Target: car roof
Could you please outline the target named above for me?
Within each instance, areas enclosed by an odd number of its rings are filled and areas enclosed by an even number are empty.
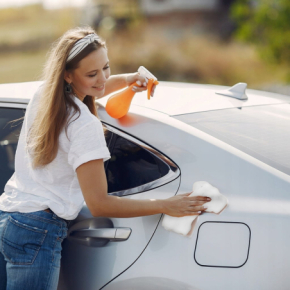
[[[160,82],[155,91],[154,97],[149,100],[147,99],[146,92],[132,100],[132,105],[145,107],[154,110],[164,113],[171,116],[200,112],[224,109],[245,107],[261,105],[266,105],[288,103],[290,102],[290,97],[279,94],[248,89],[246,91],[248,98],[247,100],[242,100],[222,95],[216,94],[216,92],[220,92],[230,88],[231,87],[212,85],[192,84],[168,82]]]
[[[36,81],[32,82],[12,83],[3,84],[0,84],[0,102],[19,103],[24,104],[28,104],[28,103],[38,88],[43,82],[41,81]]]
[[[163,113],[172,116],[198,112],[232,108],[286,103],[290,103],[290,97],[279,94],[248,89],[246,91],[248,98],[247,100],[241,100],[215,93],[230,88],[225,86],[209,85],[169,82],[160,82],[155,91],[154,97],[148,100],[146,91],[138,94],[132,99],[131,111],[135,106],[142,107]],[[34,94],[39,86],[44,82],[36,81],[34,82],[13,83],[5,84],[0,84],[0,102],[18,103],[27,104]],[[111,95],[98,100],[99,105],[105,106],[108,99]]]

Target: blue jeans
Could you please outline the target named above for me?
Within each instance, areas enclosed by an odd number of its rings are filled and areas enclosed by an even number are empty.
[[[39,211],[30,213],[6,212],[0,210],[0,290],[53,290],[57,289],[60,267],[61,251],[62,247],[61,244],[67,233],[67,222],[54,214],[43,211]]]

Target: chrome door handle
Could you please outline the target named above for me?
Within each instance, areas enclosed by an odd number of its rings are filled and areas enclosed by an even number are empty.
[[[104,239],[112,241],[124,241],[128,239],[132,231],[130,228],[96,228],[92,229],[88,228],[90,229],[79,229],[71,232],[70,234],[72,237],[79,238],[87,238]]]

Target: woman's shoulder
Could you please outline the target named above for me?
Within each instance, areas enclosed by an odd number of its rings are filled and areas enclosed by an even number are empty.
[[[96,129],[100,128],[101,124],[100,120],[94,115],[93,115],[85,104],[79,100],[80,99],[75,98],[75,102],[78,106],[80,110],[79,112],[72,112],[69,117],[68,124],[68,133],[71,134],[75,133],[78,131],[87,127],[96,127]]]
[[[87,106],[86,104],[85,104],[80,100],[76,97],[74,97],[74,101],[79,108],[80,109],[79,118],[78,117],[79,121],[78,123],[79,125],[82,124],[84,121],[85,123],[91,121],[99,122],[99,119],[93,114],[91,112]]]

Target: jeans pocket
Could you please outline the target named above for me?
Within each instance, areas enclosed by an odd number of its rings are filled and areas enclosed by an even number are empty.
[[[2,238],[2,251],[5,257],[10,263],[20,265],[28,265],[33,263],[43,243],[47,233],[47,230],[40,229],[36,227],[29,226],[18,221],[9,216],[6,223]]]

